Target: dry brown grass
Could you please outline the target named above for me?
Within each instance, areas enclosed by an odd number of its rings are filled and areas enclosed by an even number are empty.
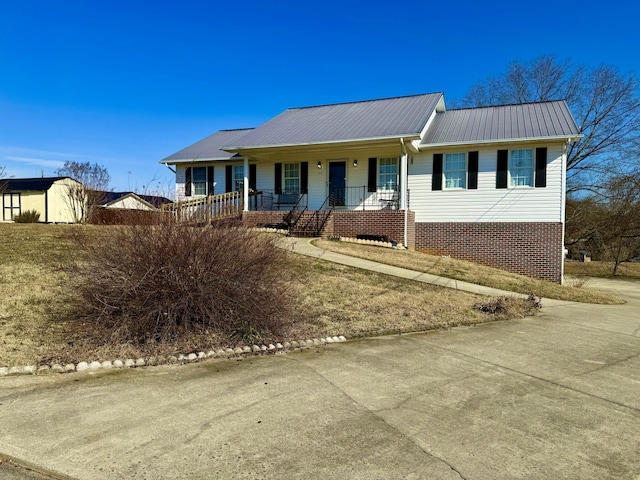
[[[129,358],[159,354],[187,353],[222,346],[233,346],[233,342],[225,335],[212,329],[204,329],[173,342],[142,345],[110,342],[108,333],[92,322],[70,317],[69,305],[75,293],[68,289],[69,281],[60,267],[74,255],[75,245],[67,234],[75,228],[88,228],[107,239],[109,227],[77,227],[50,225],[24,225],[0,224],[0,366]],[[295,314],[289,319],[286,332],[279,338],[264,339],[271,342],[342,334],[349,335],[368,335],[447,328],[531,315],[535,311],[525,302],[519,302],[506,314],[494,316],[481,313],[474,308],[479,303],[488,301],[485,297],[430,286],[371,272],[367,272],[289,253],[290,261],[286,267],[298,281],[290,285],[296,297]]]
[[[620,298],[590,289],[560,285],[535,279],[501,270],[447,257],[441,257],[429,255],[413,251],[400,250],[336,241],[319,240],[314,243],[319,247],[327,250],[426,273],[459,280],[509,291],[549,298],[587,303],[612,304],[620,304],[625,302]]]
[[[565,262],[565,272],[571,275],[609,278],[613,278],[613,262],[602,262],[598,261],[586,262],[580,262],[572,261],[570,262]],[[619,265],[616,278],[635,279],[640,279],[640,262],[626,262]]]

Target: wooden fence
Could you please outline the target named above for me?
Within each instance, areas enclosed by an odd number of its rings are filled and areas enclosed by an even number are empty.
[[[192,200],[181,201],[161,206],[162,213],[173,215],[178,222],[205,223],[215,219],[232,217],[241,215],[243,206],[240,192],[235,191],[227,193],[209,196]]]

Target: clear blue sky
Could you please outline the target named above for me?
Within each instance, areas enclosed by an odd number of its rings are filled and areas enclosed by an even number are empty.
[[[442,91],[448,99],[461,98],[472,84],[503,71],[509,62],[549,54],[592,66],[607,63],[640,77],[640,8],[636,0],[614,2],[543,0],[533,2],[421,1],[216,1],[56,0],[0,0],[0,165],[6,165],[9,177],[50,176],[66,160],[98,162],[109,169],[114,190],[173,191],[173,175],[157,161],[222,128],[252,127],[291,107]]]

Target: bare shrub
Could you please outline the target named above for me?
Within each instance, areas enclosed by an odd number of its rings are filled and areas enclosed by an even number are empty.
[[[487,301],[473,306],[476,310],[486,314],[497,316],[505,316],[513,318],[518,317],[523,317],[533,315],[541,308],[541,303],[539,298],[533,295],[529,295],[526,299],[513,296],[503,296],[491,298]]]
[[[579,276],[565,275],[564,280],[564,285],[569,287],[578,288],[582,288],[587,286],[589,282],[589,277]]]
[[[160,224],[101,227],[89,237],[85,236],[77,239],[84,255],[73,265],[73,276],[79,299],[78,310],[82,317],[93,319],[111,332],[113,338],[141,344],[150,342],[175,341],[185,334],[210,330],[243,340],[279,335],[292,304],[287,271],[287,253],[274,245],[275,239],[244,228],[221,224],[214,226],[199,227],[168,222]]]

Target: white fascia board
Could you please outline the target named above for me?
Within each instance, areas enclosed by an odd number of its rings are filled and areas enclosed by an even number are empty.
[[[199,163],[215,161],[230,161],[234,159],[227,157],[218,157],[216,158],[208,158],[186,159],[181,159],[163,160],[159,161],[160,164],[169,165],[181,164],[188,163]]]
[[[420,133],[420,139],[423,139],[428,129],[431,125],[435,118],[438,113],[443,113],[446,109],[444,99],[444,95],[442,95],[439,100],[436,106],[432,112],[430,116],[425,125]]]
[[[335,146],[358,143],[365,144],[368,142],[376,142],[389,140],[412,139],[416,138],[419,139],[420,134],[414,132],[407,134],[400,134],[389,136],[363,138],[342,140],[338,140],[315,142],[298,143],[288,144],[265,145],[245,146],[236,146],[222,147],[224,151],[238,153],[242,151],[249,150],[274,149],[281,148],[309,147],[310,146]]]
[[[580,134],[580,135],[546,137],[532,137],[509,139],[487,140],[480,140],[459,142],[447,143],[420,144],[419,148],[421,151],[439,147],[453,147],[457,146],[480,145],[498,144],[517,143],[537,143],[547,141],[559,142],[562,141],[577,141],[585,135]]]

